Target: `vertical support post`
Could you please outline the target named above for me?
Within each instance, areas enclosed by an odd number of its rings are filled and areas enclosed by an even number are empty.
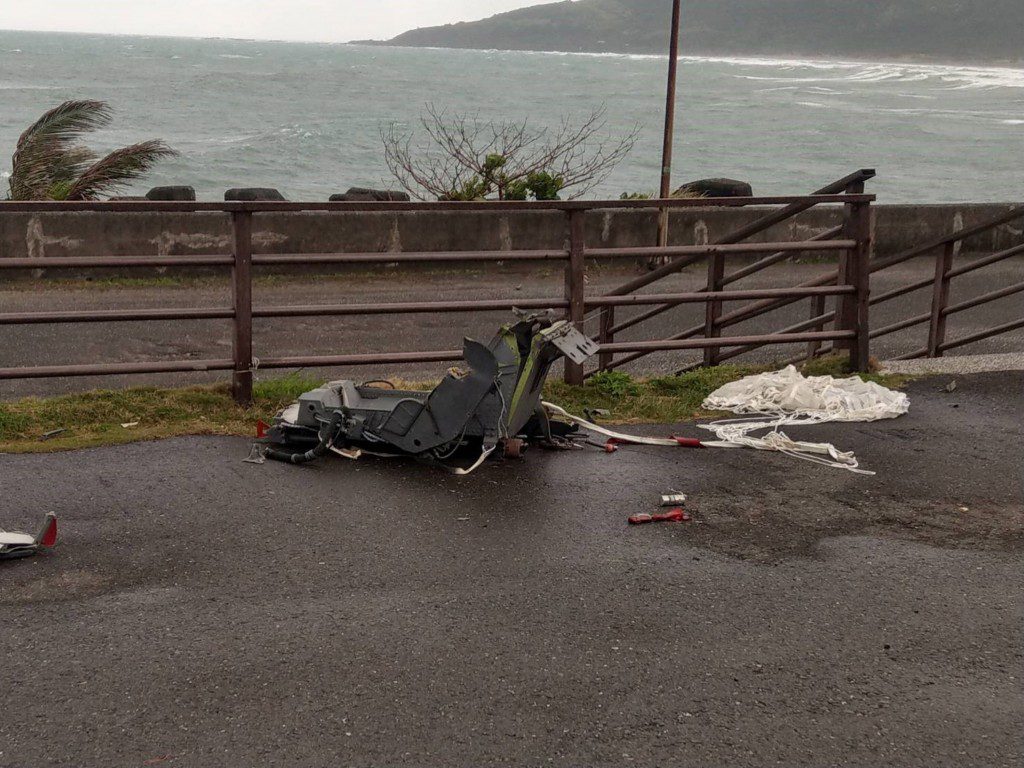
[[[667,85],[661,180],[659,198],[668,198],[671,193],[671,176],[677,84],[677,75],[679,51],[681,7],[681,0],[673,0]],[[665,247],[668,243],[669,211],[665,208],[660,208],[658,226],[658,246]]]
[[[707,290],[716,292],[722,290],[725,267],[725,255],[717,251],[709,255],[707,285]],[[705,337],[709,339],[722,335],[718,321],[722,313],[722,302],[718,300],[711,300],[705,303],[706,310]],[[704,347],[704,366],[712,366],[718,363],[721,347]]]
[[[602,346],[606,344],[614,342],[614,335],[612,332],[615,322],[615,306],[608,306],[603,308],[600,314],[600,324],[598,342]],[[608,366],[613,362],[613,354],[602,350],[598,352],[599,371],[607,370]]]
[[[810,302],[810,309],[809,320],[818,317],[825,313],[826,297],[822,296],[812,296]],[[810,341],[807,345],[807,362],[813,361],[818,354],[822,345],[822,341]],[[810,330],[815,331],[823,331],[825,323],[821,322],[812,327]]]
[[[870,337],[869,314],[870,282],[870,264],[872,245],[872,211],[869,203],[855,203],[850,206],[849,226],[850,238],[856,241],[855,247],[851,250],[847,264],[846,284],[854,286],[856,292],[847,296],[849,308],[846,314],[850,329],[854,330],[856,335],[850,342],[850,366],[853,371],[868,372],[870,363],[869,341]]]
[[[232,271],[233,315],[233,359],[234,363],[232,389],[234,400],[241,405],[250,405],[253,399],[252,348],[252,213],[247,211],[234,211],[232,217],[234,250]]]
[[[951,280],[948,275],[952,267],[953,258],[956,251],[956,241],[946,243],[941,253],[936,255],[935,277],[933,285],[933,291],[929,329],[927,357],[940,357],[943,353],[941,347],[945,340],[946,324],[947,316],[943,313],[948,304]]]
[[[574,209],[568,212],[569,246],[569,258],[565,274],[565,297],[568,303],[568,318],[579,330],[584,331],[585,301],[584,289],[585,231],[586,211],[582,209]],[[564,379],[567,384],[582,385],[584,381],[583,365],[573,363],[566,358]]]
[[[852,295],[836,296],[835,305],[836,316],[834,326],[836,330],[850,330],[855,328],[856,320],[856,298]],[[836,285],[853,285],[855,273],[854,268],[856,257],[855,249],[841,251],[838,264]],[[843,238],[856,240],[856,225],[853,205],[845,204],[843,212]],[[847,349],[853,355],[854,342],[847,339],[840,339],[833,343],[833,350]],[[864,190],[863,180],[849,185],[844,190],[845,194],[861,194]]]

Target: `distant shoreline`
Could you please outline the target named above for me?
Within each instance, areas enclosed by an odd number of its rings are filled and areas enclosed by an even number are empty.
[[[667,53],[607,50],[599,51],[570,51],[517,48],[479,48],[460,46],[433,46],[396,44],[389,41],[373,40],[332,41],[194,36],[179,36],[126,33],[79,32],[12,29],[3,28],[0,33],[86,37],[99,37],[117,39],[179,40],[263,44],[340,46],[448,51],[469,51],[487,53],[520,53],[539,54],[667,59]],[[759,60],[786,63],[912,64],[942,66],[964,66],[995,69],[1024,70],[1024,58],[1013,60],[977,58],[956,59],[925,56],[908,56],[900,58],[860,58],[845,56],[834,58],[819,53],[743,52],[714,52],[686,51],[679,57],[683,59],[721,61]]]
[[[680,60],[690,60],[729,63],[765,62],[775,64],[848,64],[852,65],[875,64],[919,65],[1024,71],[1024,59],[1009,61],[989,59],[966,59],[962,60],[940,59],[924,56],[910,56],[902,58],[881,58],[829,57],[819,54],[789,53],[722,53],[685,52],[680,54]],[[668,53],[656,53],[609,51],[566,51],[550,50],[437,46],[403,45],[371,40],[367,41],[351,41],[340,45],[413,50],[464,51],[483,53],[515,53],[597,57],[622,57],[634,59],[668,59]]]

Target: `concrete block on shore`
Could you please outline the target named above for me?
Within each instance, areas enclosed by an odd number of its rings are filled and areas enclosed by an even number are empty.
[[[403,191],[391,190],[380,190],[367,188],[351,187],[346,193],[330,195],[329,202],[410,202],[410,195]]]
[[[712,178],[698,180],[684,184],[674,192],[672,196],[681,197],[699,196],[704,197],[753,197],[752,187],[749,183],[727,178]]]
[[[145,198],[151,201],[197,201],[196,192],[193,186],[177,185],[179,186],[160,186],[152,188],[146,195]]]
[[[271,188],[234,188],[226,191],[224,197],[225,201],[242,201],[246,202],[263,201],[285,201],[286,199],[277,189]]]

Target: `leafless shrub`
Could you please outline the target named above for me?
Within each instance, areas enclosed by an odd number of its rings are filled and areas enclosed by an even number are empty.
[[[608,135],[605,107],[597,108],[579,123],[563,116],[556,128],[533,127],[526,118],[520,121],[483,120],[476,116],[447,112],[429,103],[420,119],[421,132],[406,130],[394,122],[382,127],[381,134],[387,167],[401,187],[418,199],[466,200],[491,198],[504,199],[555,199],[561,190],[571,190],[570,198],[582,196],[599,184],[636,144],[641,126],[635,125],[621,137]]]

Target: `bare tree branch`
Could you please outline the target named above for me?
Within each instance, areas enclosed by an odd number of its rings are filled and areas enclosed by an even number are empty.
[[[516,121],[482,120],[478,115],[452,114],[429,103],[420,119],[421,134],[403,129],[396,122],[383,127],[380,131],[387,167],[399,185],[417,199],[463,199],[469,194],[504,196],[509,187],[521,188],[537,174],[548,174],[557,180],[562,189],[572,189],[571,197],[579,197],[599,185],[635,145],[641,129],[638,124],[619,137],[607,134],[606,108],[597,108],[578,123],[564,116],[555,128],[532,127],[527,119]]]

